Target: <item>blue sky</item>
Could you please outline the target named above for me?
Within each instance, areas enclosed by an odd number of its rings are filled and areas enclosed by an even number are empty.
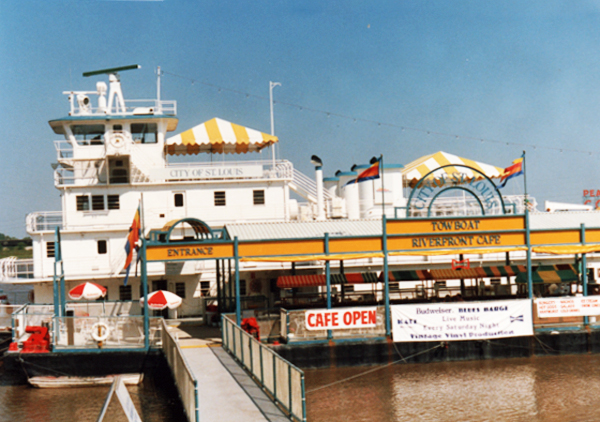
[[[290,159],[301,171],[312,176],[311,154],[322,157],[326,177],[383,153],[386,162],[406,164],[419,157],[440,150],[505,168],[526,149],[528,190],[542,205],[544,200],[581,203],[583,189],[600,189],[599,172],[600,145],[600,1],[345,1],[137,1],[64,1],[0,0],[0,117],[0,178],[0,232],[14,236],[25,236],[24,222],[27,212],[60,210],[59,193],[53,186],[50,163],[55,161],[54,135],[46,121],[67,115],[68,105],[64,90],[92,90],[98,78],[82,78],[85,71],[139,63],[142,69],[121,74],[125,98],[155,98],[157,65],[163,69],[162,98],[178,101],[179,122],[178,133],[215,116],[269,133],[270,127],[268,94],[269,80],[283,84],[274,89],[276,134],[280,137],[279,157]],[[522,177],[509,182],[508,193],[523,193]]]

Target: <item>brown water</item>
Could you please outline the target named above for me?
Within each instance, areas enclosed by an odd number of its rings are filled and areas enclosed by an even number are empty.
[[[535,357],[531,358],[421,364],[400,364],[384,367],[363,367],[305,370],[308,421],[312,422],[359,421],[380,422],[395,421],[525,421],[529,422],[544,421],[600,421],[600,355],[574,355],[570,356]],[[354,376],[358,377],[324,388],[320,387]]]
[[[32,422],[65,421],[72,422],[97,421],[110,387],[65,388],[57,389],[39,389],[24,385],[15,385],[14,380],[8,378],[0,367],[0,421],[23,421]],[[178,422],[183,420],[180,406],[173,397],[163,392],[160,386],[160,381],[146,376],[143,383],[138,386],[127,386],[128,391],[143,422]],[[108,422],[126,422],[127,419],[115,394],[103,419]]]

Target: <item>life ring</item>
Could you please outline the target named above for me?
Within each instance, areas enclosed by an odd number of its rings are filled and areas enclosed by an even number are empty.
[[[124,136],[120,134],[114,134],[111,138],[110,142],[112,146],[116,149],[120,149],[124,146],[126,142]]]
[[[91,331],[91,337],[97,342],[102,342],[106,340],[109,336],[110,332],[108,325],[104,323],[100,322],[93,324]]]

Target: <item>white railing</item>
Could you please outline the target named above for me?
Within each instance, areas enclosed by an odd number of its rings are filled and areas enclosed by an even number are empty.
[[[30,233],[46,231],[54,231],[57,227],[62,230],[64,228],[63,215],[63,211],[42,211],[40,212],[34,212],[27,215],[26,220],[26,230]]]
[[[9,257],[0,259],[0,280],[15,279],[29,279],[34,278],[34,274],[33,259],[19,259],[15,257]]]
[[[223,346],[253,377],[271,397],[273,401],[279,404],[294,420],[306,421],[304,372],[281,357],[275,352],[244,331],[227,316],[222,315],[222,330]]]
[[[89,105],[84,108],[80,107],[77,101],[73,101],[77,94],[90,95],[97,94],[97,91],[82,91],[78,92],[64,92],[71,95],[73,99],[70,103],[70,115],[135,115],[139,114],[160,115],[177,115],[177,102],[172,100],[143,99],[135,100],[125,100],[125,110],[121,111],[118,107],[118,100],[114,105],[112,110],[96,108]]]
[[[185,359],[178,343],[173,336],[168,330],[166,324],[163,319],[162,324],[162,349],[172,373],[184,407],[185,412],[190,422],[199,422],[198,391],[198,382],[194,376]]]
[[[10,332],[12,329],[12,314],[16,311],[22,307],[22,305],[10,305],[0,304],[0,332]]]
[[[53,317],[53,327],[50,331],[54,350],[67,349],[96,349],[100,347],[94,335],[98,335],[98,327],[102,326],[107,327],[106,331],[101,328],[100,334],[106,333],[107,337],[101,341],[103,349],[117,349],[144,348],[144,316],[120,316],[116,317],[104,316],[74,316],[72,317]],[[159,332],[161,329],[160,318],[151,317],[149,328],[149,342],[151,347],[160,346],[161,336]]]
[[[307,199],[311,201],[316,201],[317,197],[317,187],[316,182],[295,168],[293,170],[293,178],[292,183],[297,187],[296,192]],[[323,189],[324,200],[330,200],[334,197],[327,189]]]

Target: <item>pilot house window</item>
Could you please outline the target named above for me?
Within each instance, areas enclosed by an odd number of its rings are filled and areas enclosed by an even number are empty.
[[[131,134],[134,142],[147,144],[150,143],[157,143],[157,125],[154,123],[136,123],[131,125]]]
[[[89,200],[89,196],[85,195],[81,195],[76,197],[76,198],[77,211],[89,211],[90,207]]]
[[[92,195],[92,210],[96,211],[103,210],[105,209],[104,196],[105,195]]]

